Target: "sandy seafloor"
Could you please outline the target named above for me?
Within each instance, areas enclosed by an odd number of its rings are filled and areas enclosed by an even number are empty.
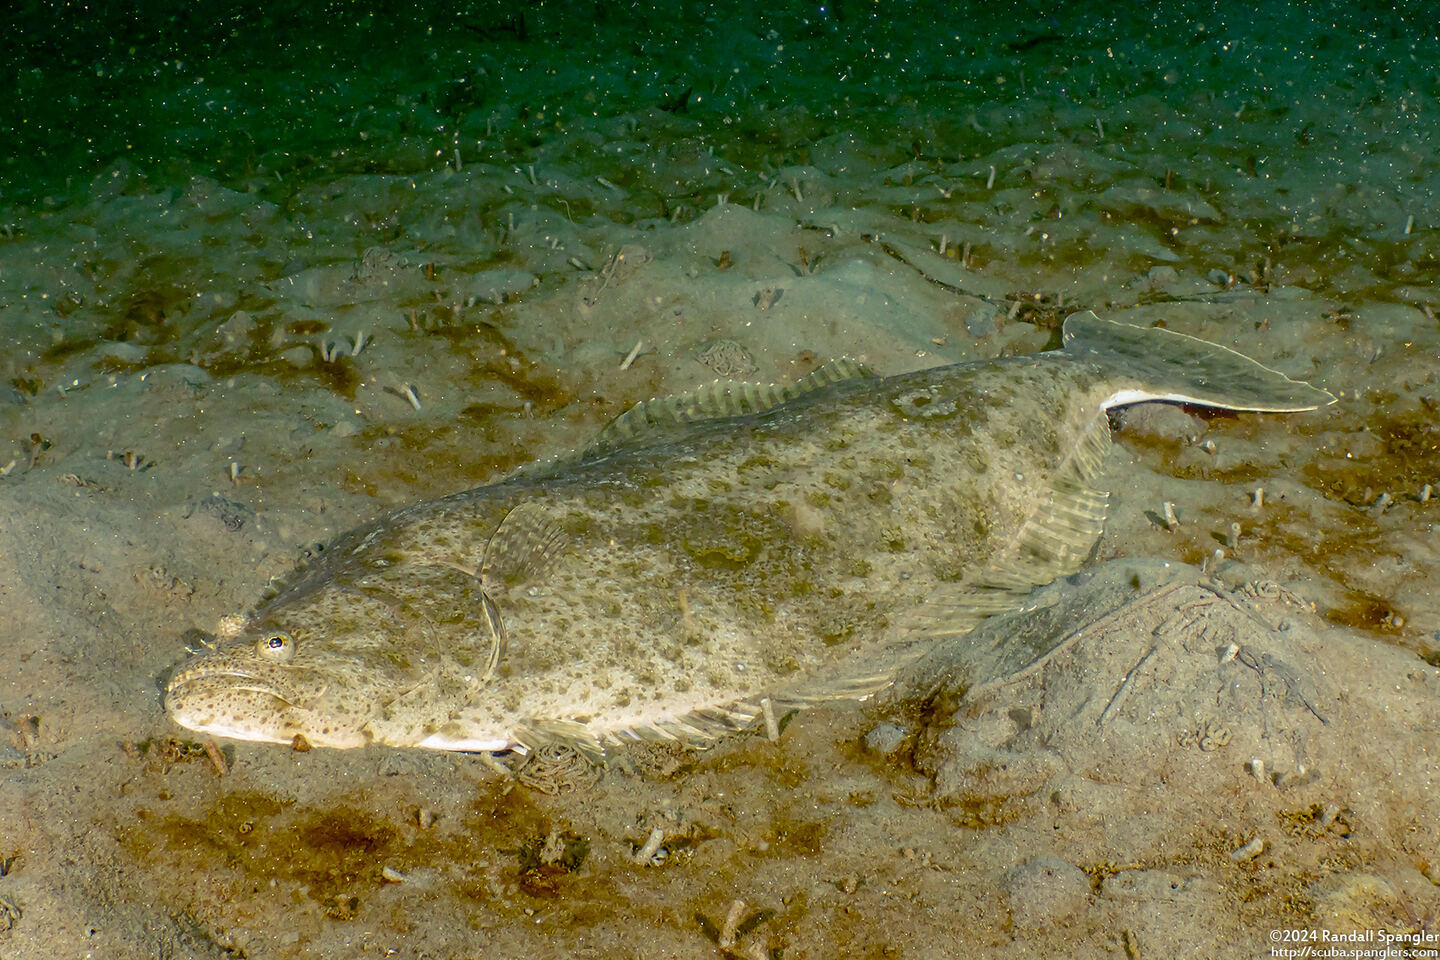
[[[1272,929],[1436,933],[1440,902],[1438,499],[1421,494],[1439,481],[1440,43],[1430,3],[871,5],[683,4],[181,7],[171,14],[27,4],[8,16],[0,231],[0,957],[84,957],[1224,957],[1270,956]],[[226,773],[161,712],[163,680],[223,615],[245,611],[305,550],[386,509],[486,482],[525,461],[567,450],[635,401],[714,379],[790,380],[841,354],[888,372],[1053,347],[1059,319],[1076,308],[1209,337],[1334,392],[1338,404],[1292,417],[1217,414],[1152,405],[1117,413],[1111,520],[1093,559],[1132,590],[1131,613],[1089,627],[1110,641],[980,696],[924,677],[873,704],[838,704],[790,717],[778,741],[742,735],[704,752],[632,750],[595,775],[557,767],[513,783],[476,757],[387,750],[309,751],[222,741]],[[641,867],[632,855],[658,826],[661,861]],[[1189,594],[1151,587],[1178,574]]]

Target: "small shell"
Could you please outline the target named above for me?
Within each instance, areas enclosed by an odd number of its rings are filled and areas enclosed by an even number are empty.
[[[735,945],[738,929],[745,912],[746,905],[743,900],[735,899],[730,903],[726,917],[719,933],[718,944],[722,950],[728,950]]]
[[[206,740],[203,745],[205,751],[216,771],[218,775],[223,776],[227,774],[229,770],[228,764],[218,745],[212,740]]]
[[[664,840],[664,833],[661,828],[657,827],[652,829],[645,843],[633,856],[633,862],[642,866],[653,864]]]
[[[762,712],[767,739],[773,742],[779,739],[779,729],[772,700],[767,697],[761,700]]]
[[[1229,857],[1235,862],[1246,862],[1254,859],[1264,852],[1265,846],[1264,840],[1257,836],[1248,843],[1232,852]]]

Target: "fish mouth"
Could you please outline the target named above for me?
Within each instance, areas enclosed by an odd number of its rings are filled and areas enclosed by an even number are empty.
[[[191,730],[244,739],[282,740],[279,733],[295,706],[294,698],[274,683],[240,670],[211,670],[178,675],[167,685],[164,698],[164,710],[174,721]]]
[[[254,671],[238,665],[219,665],[213,664],[197,664],[177,672],[166,685],[166,699],[195,695],[202,696],[219,693],[260,695],[273,699],[276,706],[296,706],[303,699],[291,685],[265,671]]]
[[[271,681],[242,670],[208,670],[204,672],[178,674],[167,683],[166,692],[172,695],[187,689],[192,690],[208,686],[223,686],[227,689],[265,693],[288,704],[289,700],[281,690]]]
[[[242,674],[225,674],[190,679],[180,683],[171,683],[167,688],[167,698],[174,699],[206,691],[223,692],[231,695],[246,694],[258,694],[272,701],[275,707],[289,707],[295,705],[281,691],[257,678],[249,678]]]
[[[288,710],[295,705],[293,700],[282,690],[262,679],[235,672],[226,672],[176,678],[167,685],[165,693],[165,708],[167,713],[184,723],[185,717],[199,713],[207,714]]]
[[[294,702],[271,682],[237,670],[208,670],[203,673],[177,676],[167,686],[164,701],[165,712],[176,724],[198,733],[241,740],[268,742],[288,742],[294,735],[289,729],[293,722]]]

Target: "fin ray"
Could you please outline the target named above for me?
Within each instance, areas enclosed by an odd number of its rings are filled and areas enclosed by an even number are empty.
[[[873,375],[864,365],[847,356],[826,363],[804,378],[785,384],[716,380],[690,392],[657,398],[637,403],[603,428],[594,441],[579,454],[579,459],[587,459],[607,453],[636,439],[677,426],[761,413],[831,384]]]
[[[533,718],[515,729],[513,739],[528,752],[533,752],[546,745],[555,744],[570,748],[589,762],[596,765],[603,763],[604,751],[601,742],[586,724],[575,721],[538,718]]]
[[[563,551],[565,536],[563,529],[543,507],[532,501],[522,501],[507,513],[487,542],[480,566],[479,578],[487,593],[500,588],[510,588],[524,582],[543,579],[553,568]]]
[[[1108,406],[1148,399],[1165,399],[1235,410],[1278,413],[1313,410],[1337,401],[1329,392],[1289,377],[1225,346],[1160,327],[1142,327],[1102,318],[1089,310],[1068,315],[1063,324],[1064,351],[1078,359],[1091,360],[1116,370],[1140,389],[1121,390]]]
[[[1039,507],[1022,527],[1009,548],[972,579],[939,587],[907,619],[901,632],[904,639],[919,641],[958,636],[972,630],[979,622],[995,614],[1020,610],[1031,590],[1079,570],[1102,533],[1108,509],[1108,492],[1095,486],[1111,443],[1108,420],[1103,414],[1094,419],[1052,479]]]
[[[554,474],[566,468],[601,458],[631,445],[647,445],[669,439],[697,424],[762,413],[833,384],[875,376],[862,362],[842,356],[830,361],[799,380],[781,384],[726,380],[715,380],[692,391],[655,398],[637,403],[610,422],[588,443],[550,459],[522,466],[510,478],[536,478]]]

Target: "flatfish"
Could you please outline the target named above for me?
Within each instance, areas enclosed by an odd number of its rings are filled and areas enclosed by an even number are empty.
[[[782,386],[718,381],[694,393],[642,402],[612,423],[586,448],[497,482],[387,514],[342,536],[246,617],[232,619],[214,649],[177,668],[166,688],[165,708],[180,726],[221,737],[342,748],[372,744],[468,751],[526,750],[557,742],[597,757],[608,743],[659,737],[699,746],[756,722],[764,698],[780,711],[830,699],[870,697],[941,638],[966,632],[990,613],[1015,609],[1031,589],[1080,568],[1103,530],[1107,496],[1099,481],[1110,440],[1107,408],[1154,399],[1272,413],[1310,410],[1335,398],[1219,345],[1163,329],[1126,325],[1085,312],[1066,318],[1063,349],[877,378],[855,362],[835,361],[801,382]]]

